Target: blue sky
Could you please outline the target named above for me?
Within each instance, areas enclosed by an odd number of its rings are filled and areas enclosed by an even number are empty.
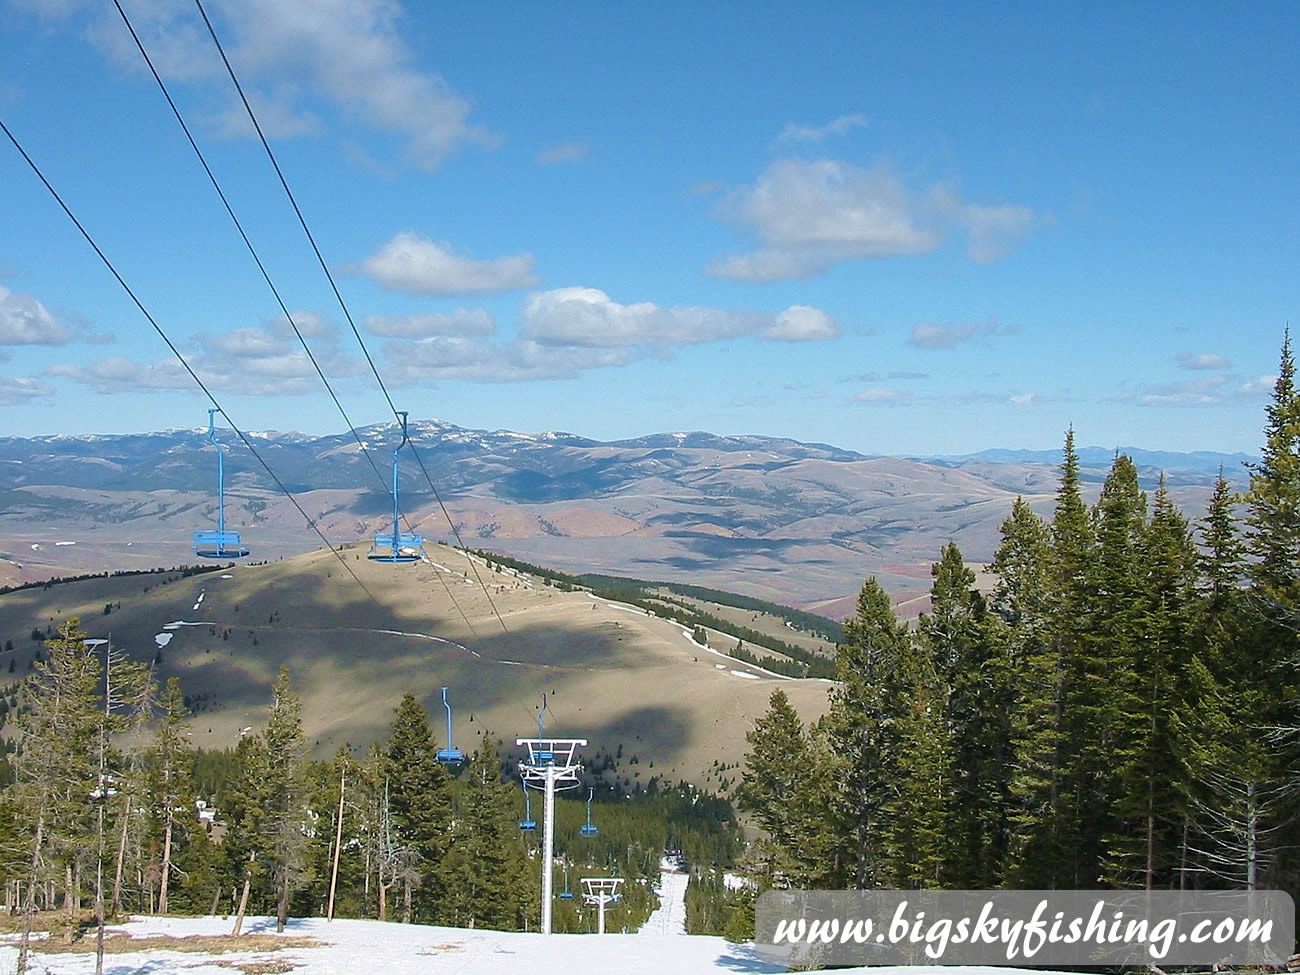
[[[679,429],[779,435],[878,453],[959,453],[991,447],[1053,447],[1072,423],[1082,444],[1256,451],[1283,329],[1300,307],[1297,54],[1300,8],[1294,4],[811,4],[807,10],[738,3],[433,5],[389,0],[206,0],[207,9],[397,408],[471,427],[568,431],[606,440]],[[344,426],[232,226],[112,4],[74,0],[0,0],[0,115],[241,428],[339,432]],[[207,402],[6,140],[0,144],[0,435],[138,431],[204,424]],[[123,4],[306,339],[357,425],[392,417],[191,3],[132,0]]]

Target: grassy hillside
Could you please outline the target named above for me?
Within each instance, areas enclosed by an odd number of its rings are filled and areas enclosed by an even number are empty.
[[[343,548],[342,556],[374,598],[367,595],[331,552],[322,550],[266,564],[248,564],[188,577],[179,571],[86,579],[0,594],[0,647],[0,675],[12,664],[16,678],[25,673],[39,647],[31,634],[75,614],[93,638],[108,639],[137,659],[155,660],[160,680],[177,675],[196,715],[192,740],[201,747],[222,747],[235,741],[241,728],[262,724],[272,680],[281,663],[289,665],[302,697],[306,729],[317,755],[326,756],[343,743],[361,747],[386,734],[394,706],[408,689],[423,700],[441,734],[445,726],[440,687],[449,686],[458,745],[471,742],[485,725],[504,740],[535,735],[541,693],[549,694],[546,733],[589,738],[587,757],[622,782],[691,781],[714,789],[735,779],[734,767],[745,751],[744,736],[779,682],[807,719],[824,711],[827,685],[824,680],[783,680],[694,644],[681,625],[584,592],[564,592],[527,573],[498,570],[445,547],[432,546],[430,563],[396,566],[368,562],[360,548]],[[476,568],[489,594],[474,581]]]

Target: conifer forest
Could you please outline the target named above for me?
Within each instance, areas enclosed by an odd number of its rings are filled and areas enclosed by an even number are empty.
[[[825,718],[805,727],[779,689],[751,733],[739,800],[767,833],[752,855],[764,886],[808,888],[1000,888],[1296,889],[1300,888],[1300,466],[1300,404],[1289,337],[1267,413],[1260,459],[1249,467],[1249,491],[1236,495],[1221,472],[1207,511],[1191,516],[1172,504],[1162,479],[1151,498],[1140,489],[1134,463],[1119,453],[1093,506],[1083,501],[1072,430],[1066,435],[1054,511],[1049,521],[1018,500],[1002,525],[992,592],[981,593],[955,544],[946,545],[932,569],[931,608],[911,627],[901,624],[877,581],[867,579],[838,649],[837,672]]]

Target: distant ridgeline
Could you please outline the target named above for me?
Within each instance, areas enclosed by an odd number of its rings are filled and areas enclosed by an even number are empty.
[[[469,549],[473,553],[493,564],[513,569],[547,580],[556,588],[569,591],[587,591],[598,597],[629,604],[690,627],[706,627],[735,637],[740,641],[773,651],[783,657],[756,654],[739,646],[731,651],[715,648],[735,658],[786,676],[835,678],[834,658],[783,641],[775,637],[712,615],[686,603],[664,595],[661,590],[752,612],[762,612],[785,620],[795,627],[837,644],[842,640],[842,624],[827,618],[756,598],[694,585],[652,581],[588,573],[576,575],[534,565],[512,557],[478,549]]]
[[[56,576],[43,580],[23,583],[11,586],[0,586],[0,595],[28,589],[48,589],[55,584],[76,582],[96,579],[175,573],[177,578],[184,578],[216,571],[224,571],[229,568],[225,563],[216,565],[184,565],[168,568],[159,567],[148,569],[121,570],[65,576]]]

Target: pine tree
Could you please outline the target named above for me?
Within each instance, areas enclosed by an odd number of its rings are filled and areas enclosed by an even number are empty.
[[[293,689],[288,668],[282,665],[272,688],[272,698],[265,738],[268,767],[266,821],[273,865],[273,881],[277,894],[277,932],[283,932],[286,923],[290,893],[301,878],[304,841],[303,822],[304,818],[302,761],[305,747],[299,698]]]
[[[1155,499],[1152,518],[1133,555],[1139,566],[1139,592],[1131,599],[1137,614],[1135,650],[1114,683],[1116,688],[1117,736],[1114,775],[1114,828],[1107,840],[1106,876],[1115,884],[1138,884],[1150,889],[1171,879],[1181,846],[1182,811],[1176,801],[1179,771],[1169,723],[1171,715],[1185,702],[1187,653],[1194,640],[1196,609],[1196,554],[1188,524],[1170,499],[1163,475]]]
[[[26,970],[30,919],[37,882],[59,877],[55,865],[62,864],[66,904],[70,910],[78,905],[71,864],[81,850],[94,849],[90,796],[99,788],[97,761],[100,720],[97,687],[100,675],[99,660],[83,642],[87,634],[78,629],[79,619],[73,617],[59,626],[56,637],[46,642],[46,654],[27,681],[27,705],[18,722],[20,752],[16,783],[25,821],[31,829],[22,938],[18,963],[19,973]]]
[[[385,768],[392,824],[398,848],[410,852],[401,869],[405,918],[431,921],[437,918],[436,870],[445,850],[450,817],[450,803],[447,772],[436,761],[436,746],[429,726],[427,712],[409,692],[399,704],[388,740]],[[418,905],[412,901],[412,893],[419,887]]]
[[[491,733],[485,731],[478,750],[467,768],[466,786],[459,799],[455,824],[439,872],[442,887],[443,915],[451,924],[472,928],[480,926],[502,930],[517,929],[524,910],[523,889],[519,881],[525,868],[512,811],[514,789],[500,781],[500,767]]]
[[[1146,496],[1139,488],[1136,467],[1127,455],[1117,455],[1093,512],[1095,558],[1086,575],[1086,589],[1074,611],[1086,624],[1073,658],[1072,692],[1067,702],[1071,752],[1075,759],[1073,786],[1078,824],[1078,883],[1089,888],[1103,880],[1106,838],[1120,828],[1114,807],[1120,792],[1117,770],[1133,760],[1137,749],[1133,725],[1141,723],[1143,693],[1141,583],[1138,558],[1145,526]]]
[[[177,810],[189,804],[194,793],[191,775],[192,752],[185,737],[187,714],[179,680],[173,677],[168,679],[162,702],[163,713],[156,727],[153,747],[149,756],[150,790],[154,814],[161,823],[163,836],[161,857],[158,914],[168,914],[170,881],[173,870],[173,839],[183,830],[178,830]]]
[[[836,789],[829,798],[830,830],[836,841],[832,869],[836,881],[849,888],[864,889],[884,884],[888,876],[887,854],[882,841],[886,807],[893,795],[896,754],[886,726],[884,680],[896,669],[912,638],[907,629],[896,619],[889,598],[874,576],[865,581],[857,600],[857,615],[844,623],[843,640],[838,647],[836,667],[837,684],[830,693],[830,706],[820,729],[833,764],[830,777]]]
[[[918,629],[929,647],[937,677],[936,694],[940,697],[942,724],[917,745],[920,751],[933,751],[930,762],[945,770],[945,781],[934,810],[948,810],[943,818],[942,877],[946,885],[971,889],[991,887],[999,883],[1006,857],[1011,756],[1011,718],[1015,698],[1006,627],[989,611],[985,598],[975,589],[975,573],[967,568],[956,545],[950,541],[944,548],[939,562],[932,566],[931,613],[921,615]]]

